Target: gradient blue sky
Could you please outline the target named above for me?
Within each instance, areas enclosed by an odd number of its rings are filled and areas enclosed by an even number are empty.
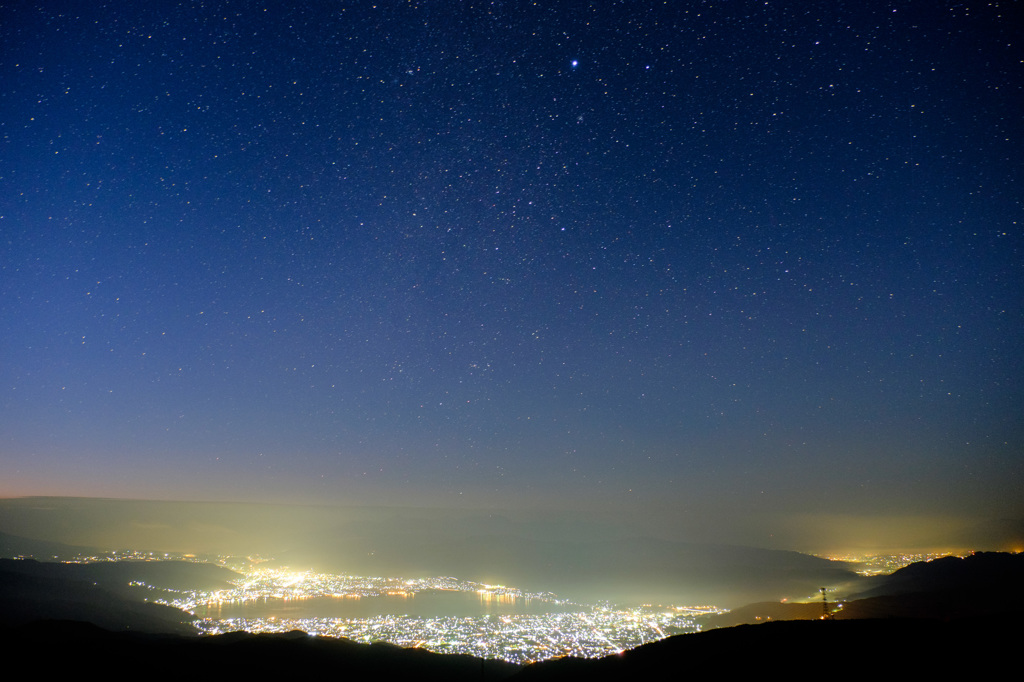
[[[615,510],[642,516],[894,513],[972,518],[1024,516],[1022,436],[1022,54],[1013,3],[881,2],[357,2],[217,3],[7,3],[0,16],[0,494]]]

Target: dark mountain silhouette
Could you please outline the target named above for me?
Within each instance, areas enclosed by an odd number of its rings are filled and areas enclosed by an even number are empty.
[[[1021,612],[1024,608],[1024,554],[988,553],[974,553],[966,558],[952,557],[912,564],[888,576],[879,576],[869,589],[850,596],[837,617],[848,619],[865,618],[985,618],[1008,612]]]
[[[853,679],[873,675],[911,677],[996,674],[1014,659],[1022,628],[1017,618],[1003,618],[976,622],[897,619],[853,621],[790,621],[715,630],[673,637],[600,659],[563,658],[525,666],[458,655],[445,655],[381,644],[364,645],[341,639],[312,637],[299,632],[278,635],[237,633],[208,637],[186,637],[128,632],[110,632],[83,623],[49,622],[0,630],[5,646],[49,675],[79,674],[90,669],[112,669],[141,674],[173,675],[201,671],[203,675],[257,675],[263,678],[317,671],[340,679],[509,680],[516,682],[574,680],[648,680],[704,676],[826,673],[829,679]]]
[[[602,659],[558,659],[528,666],[511,678],[517,682],[541,682],[545,680],[653,680],[703,676],[730,679],[740,676],[823,676],[830,680],[863,679],[873,676],[891,680],[904,675],[912,679],[934,676],[994,674],[1015,658],[1017,642],[1023,629],[1016,618],[1006,617],[978,622],[897,619],[848,621],[786,621],[713,630],[696,634],[676,636]]]
[[[130,632],[110,632],[89,624],[49,621],[18,628],[0,628],[0,639],[9,650],[20,652],[18,657],[49,677],[76,674],[91,670],[116,670],[120,674],[140,674],[172,677],[226,674],[264,679],[288,679],[312,673],[342,680],[382,679],[387,680],[503,680],[519,670],[519,666],[501,661],[487,661],[469,656],[435,654],[422,649],[404,649],[388,644],[359,644],[346,639],[313,637],[301,632],[274,634],[231,633],[217,636],[187,637]]]
[[[231,587],[230,581],[240,576],[235,571],[210,564],[184,561],[146,561],[136,560],[81,563],[39,562],[34,560],[0,559],[0,569],[7,571],[61,580],[89,582],[109,590],[128,595],[138,594],[138,588],[132,589],[128,583],[132,581],[140,581],[153,586],[175,590],[199,589],[204,590],[225,589]]]
[[[839,609],[832,603],[832,618],[841,620],[892,618],[941,619],[983,618],[1024,610],[1024,592],[1020,587],[1024,582],[1024,554],[977,553],[965,558],[949,557],[927,562],[917,562],[886,576],[870,578],[870,588],[843,599]],[[759,602],[707,618],[707,627],[725,627],[766,622],[770,620],[803,620],[820,619],[822,615],[822,602],[815,601],[806,603]]]
[[[996,552],[977,552],[965,558],[950,556],[931,561],[914,563],[885,576],[877,576],[870,578],[865,587],[848,596],[849,600],[947,590],[978,590],[996,596],[995,592],[1003,592],[1003,597],[1020,594],[1024,574],[1024,554],[1015,554]]]
[[[183,634],[197,634],[190,624],[193,618],[189,613],[171,607],[145,602],[141,591],[129,589],[128,581],[150,573],[148,562],[126,562],[123,566],[113,563],[82,565],[78,564],[42,563],[31,560],[0,559],[0,625],[15,626],[43,620],[70,620],[88,622],[112,630],[133,630],[145,632],[169,632]],[[197,577],[208,573],[209,566],[191,565],[197,567]],[[178,571],[189,571],[185,566],[179,566]]]

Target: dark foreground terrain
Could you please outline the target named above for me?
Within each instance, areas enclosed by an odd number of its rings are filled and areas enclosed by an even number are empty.
[[[523,667],[464,656],[434,654],[420,649],[404,649],[384,644],[364,645],[345,640],[313,637],[297,632],[276,635],[235,633],[209,637],[189,637],[106,631],[86,623],[46,622],[0,631],[4,647],[34,675],[69,676],[100,670],[117,676],[140,675],[162,679],[238,675],[271,679],[275,676],[326,675],[338,680],[385,679],[440,680],[655,680],[716,676],[823,676],[829,679],[894,679],[899,676],[993,675],[1013,669],[1022,630],[1019,619],[1007,617],[983,622],[896,619],[851,621],[794,621],[742,626],[674,637],[601,659],[558,659]]]

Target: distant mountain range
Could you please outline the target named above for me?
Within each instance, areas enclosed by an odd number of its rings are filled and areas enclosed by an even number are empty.
[[[62,543],[23,537],[6,533],[0,531],[0,557],[9,558],[22,556],[35,558],[41,561],[56,561],[70,559],[74,557],[92,554],[99,554],[98,550],[92,548],[75,546]]]
[[[423,577],[440,575],[513,586],[530,591],[550,591],[569,599],[586,602],[706,604],[735,607],[754,601],[804,597],[816,593],[820,585],[854,584],[861,579],[846,564],[796,552],[723,544],[692,543],[644,535],[644,528],[611,526],[584,517],[567,515],[538,518],[456,509],[340,508],[131,501],[78,498],[30,498],[0,501],[0,529],[23,537],[16,540],[0,535],[0,547],[20,548],[7,554],[46,559],[79,555],[53,540],[118,548],[174,550],[215,554],[264,553],[289,566],[360,575]],[[27,545],[26,537],[42,537],[51,542]]]
[[[552,591],[563,597],[591,603],[602,600],[630,603],[711,603],[731,607],[757,598],[812,595],[821,584],[855,583],[860,578],[844,564],[794,552],[746,547],[676,542],[640,537],[602,541],[566,539],[555,540],[506,534],[421,540],[382,536],[370,542],[344,543],[343,550],[350,553],[349,563],[354,573],[365,575],[454,575],[525,588],[534,591]]]

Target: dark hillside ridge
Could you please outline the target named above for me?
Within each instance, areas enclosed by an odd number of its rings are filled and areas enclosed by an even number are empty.
[[[365,645],[342,639],[312,637],[300,632],[273,635],[237,633],[208,637],[188,637],[105,631],[85,623],[47,622],[0,630],[5,647],[50,676],[79,674],[86,670],[116,668],[121,671],[169,676],[198,671],[207,675],[293,676],[300,671],[322,671],[337,679],[468,680],[509,680],[517,682],[576,680],[649,680],[704,676],[762,675],[771,672],[826,670],[829,679],[863,679],[874,674],[890,680],[901,674],[917,679],[930,675],[988,675],[1003,671],[1016,660],[1022,628],[1019,619],[1010,615],[981,622],[895,619],[855,621],[796,621],[730,628],[673,637],[601,659],[557,659],[524,667],[466,656],[434,654],[420,649],[404,649],[384,644]]]
[[[435,654],[422,649],[404,649],[390,644],[362,644],[343,639],[313,637],[301,632],[278,634],[231,633],[217,636],[187,637],[129,632],[110,632],[89,624],[48,620],[19,628],[0,629],[0,637],[6,650],[21,652],[21,656],[49,677],[77,675],[90,670],[111,670],[114,665],[119,673],[178,678],[199,674],[205,677],[230,674],[233,680],[239,675],[256,679],[292,679],[305,673],[322,673],[330,679],[349,680],[446,680],[455,681],[502,680],[519,670],[519,666],[501,661],[489,661],[469,656]]]
[[[830,597],[832,617],[839,620],[898,618],[941,619],[981,619],[1024,610],[1024,554],[977,553],[966,558],[950,557],[912,564],[888,576],[879,576],[871,579],[871,588],[842,600],[841,608],[837,610],[835,600]],[[708,627],[725,627],[766,622],[770,620],[814,620],[822,618],[821,602],[797,603],[761,602],[710,617],[706,620]]]
[[[597,659],[561,659],[530,665],[512,678],[517,682],[535,682],[565,680],[659,680],[698,676],[731,679],[738,675],[763,677],[768,674],[807,676],[820,673],[830,680],[892,679],[905,674],[910,680],[935,675],[946,679],[955,674],[978,676],[1000,672],[1015,659],[1022,629],[1019,618],[1009,615],[981,622],[896,619],[849,621],[788,621],[713,630],[696,634],[675,636],[613,656]]]
[[[978,552],[964,558],[950,556],[931,561],[914,563],[885,576],[872,577],[866,588],[848,596],[850,600],[881,596],[904,595],[913,593],[952,590],[983,590],[990,594],[996,590],[1004,592],[1003,597],[1010,596],[1018,598],[1024,594],[1024,553]]]
[[[85,563],[40,562],[29,559],[20,560],[0,559],[0,571],[29,574],[50,579],[89,582],[113,591],[128,593],[127,584],[132,581],[140,581],[150,585],[176,590],[198,589],[202,590],[225,589],[231,586],[230,581],[241,576],[230,569],[206,563],[173,560],[161,561],[128,560]]]
[[[78,565],[2,559],[0,563],[0,625],[14,627],[42,620],[68,620],[92,623],[111,630],[130,630],[144,632],[164,632],[191,635],[197,634],[190,614],[175,608],[146,602],[128,589],[125,570],[132,570],[131,565],[114,570],[115,564]]]

